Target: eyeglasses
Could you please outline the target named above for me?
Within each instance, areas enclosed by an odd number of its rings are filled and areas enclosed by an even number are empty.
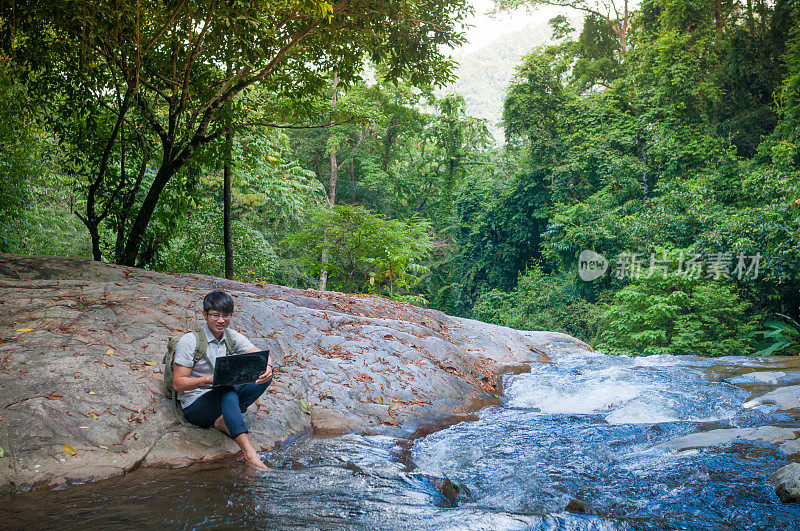
[[[208,317],[210,317],[213,321],[217,321],[221,319],[226,321],[231,319],[232,318],[232,314],[228,313],[222,314],[224,313],[214,312],[207,312]]]

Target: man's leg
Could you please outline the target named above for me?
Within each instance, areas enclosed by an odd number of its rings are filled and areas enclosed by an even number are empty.
[[[240,412],[244,413],[249,406],[253,403],[264,393],[271,382],[271,380],[263,384],[258,384],[252,383],[234,386],[239,399]]]
[[[183,409],[185,419],[195,425],[203,428],[207,428],[215,425],[215,421],[221,414],[220,396],[218,390],[212,390],[200,396],[189,406]]]
[[[252,446],[247,435],[248,431],[240,410],[239,396],[235,390],[233,388],[223,391],[220,401],[222,411],[222,415],[214,422],[214,426],[228,435],[235,441],[242,451],[244,457],[245,463],[249,466],[258,470],[268,470]]]

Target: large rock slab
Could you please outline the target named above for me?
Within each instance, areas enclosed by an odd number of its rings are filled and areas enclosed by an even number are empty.
[[[224,289],[237,302],[233,327],[248,336],[258,347],[271,349],[276,367],[274,383],[246,415],[254,446],[263,451],[307,433],[408,429],[444,416],[467,412],[473,405],[497,395],[501,373],[539,361],[549,362],[548,349],[591,349],[573,338],[561,334],[521,332],[378,298],[237,282],[196,275],[169,275],[75,258],[35,257],[0,254],[0,445],[6,455],[0,459],[0,493],[93,480],[121,474],[139,466],[179,466],[235,454],[237,447],[220,433],[180,425],[163,393],[162,361],[168,337],[201,325],[201,298],[212,289]]]
[[[753,428],[740,428],[718,429],[694,433],[659,444],[655,447],[677,452],[724,444],[735,441],[759,441],[777,445],[782,452],[788,455],[799,453],[798,438],[800,438],[800,428],[784,428],[773,426],[761,426]]]
[[[795,385],[778,388],[759,397],[745,403],[743,407],[750,408],[762,405],[774,405],[780,410],[800,409],[800,385]]]

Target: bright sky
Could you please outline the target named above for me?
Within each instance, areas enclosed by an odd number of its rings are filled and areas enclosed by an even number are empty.
[[[523,9],[493,17],[490,17],[486,14],[494,8],[493,0],[472,0],[472,4],[475,8],[475,15],[466,21],[474,26],[466,31],[467,43],[459,51],[459,55],[466,54],[481,48],[505,34],[520,30],[525,26],[543,19],[548,20],[564,10],[560,8],[550,6],[540,7],[533,14]]]

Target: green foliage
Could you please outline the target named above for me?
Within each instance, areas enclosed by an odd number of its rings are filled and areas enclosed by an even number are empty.
[[[31,199],[31,190],[34,181],[41,181],[42,174],[46,175],[52,172],[51,166],[55,148],[52,138],[39,125],[34,114],[26,109],[30,103],[26,87],[18,82],[14,82],[0,70],[0,170],[3,175],[0,185],[0,223],[4,226],[20,216],[25,211],[25,206]]]
[[[334,290],[348,292],[374,292],[394,296],[396,291],[409,289],[426,270],[420,264],[432,249],[432,244],[429,234],[430,224],[424,220],[412,219],[404,221],[388,219],[357,206],[335,205],[328,209],[320,210],[313,214],[309,225],[305,229],[290,236],[288,240],[290,244],[301,250],[309,275],[318,276],[324,267],[328,270],[328,283]],[[323,252],[328,258],[327,264],[323,264]]]
[[[0,251],[24,254],[73,255],[87,256],[91,254],[87,236],[78,220],[71,211],[76,202],[70,177],[61,173],[64,154],[53,137],[42,125],[42,118],[32,107],[32,101],[25,86],[0,72],[0,174]]]
[[[50,125],[65,141],[73,141],[88,161],[89,171],[81,175],[86,201],[82,218],[92,239],[94,259],[100,260],[104,253],[103,233],[111,215],[116,215],[113,260],[129,265],[148,263],[157,250],[153,247],[168,237],[149,227],[168,184],[208,146],[224,136],[224,132],[239,123],[273,123],[296,117],[286,116],[270,97],[248,98],[248,93],[257,87],[286,99],[306,101],[321,90],[327,77],[334,71],[344,83],[360,80],[365,59],[381,67],[384,78],[426,87],[450,80],[454,64],[445,49],[463,43],[463,19],[470,11],[463,0],[393,0],[377,3],[311,0],[279,2],[261,0],[228,2],[198,0],[176,3],[73,0],[68,7],[50,0],[28,5],[20,12],[13,3],[0,6],[0,25],[5,29],[0,49],[31,81],[38,98],[53,106]],[[156,172],[145,180],[133,177],[124,167],[147,168],[151,149],[158,151]],[[301,105],[287,105],[294,111]]]
[[[301,167],[296,161],[288,160],[288,140],[283,133],[245,130],[235,138],[231,163],[232,227],[234,250],[234,277],[243,280],[280,282],[307,287],[310,283],[293,261],[294,255],[281,247],[281,239],[307,222],[311,214],[324,200],[323,189],[313,173]],[[169,271],[192,271],[218,275],[224,272],[224,253],[222,235],[222,196],[223,176],[220,166],[221,153],[209,150],[196,160],[209,166],[194,168],[193,192],[189,195],[185,192],[170,202],[172,194],[169,187],[165,190],[164,197],[156,213],[157,231],[171,236],[154,257],[154,267]]]
[[[733,287],[720,281],[695,279],[689,276],[671,273],[665,277],[658,275],[641,279],[620,290],[599,314],[599,347],[610,353],[639,354],[690,354],[713,356],[752,354],[752,340],[747,336],[757,328],[758,318],[749,313],[750,303],[742,300]]]
[[[789,40],[786,45],[786,52],[783,59],[788,71],[781,84],[779,93],[780,101],[779,111],[782,119],[779,128],[782,136],[787,140],[796,144],[800,144],[800,27],[797,23],[800,19],[800,7],[795,1],[791,16],[786,16],[787,22],[792,19],[795,23],[790,28]]]
[[[224,277],[224,253],[222,233],[222,210],[220,205],[209,202],[202,208],[196,210],[180,225],[175,237],[169,241],[159,263],[159,269],[177,273],[188,272]],[[265,237],[255,229],[240,220],[234,219],[231,224],[234,253],[234,279],[238,280],[262,282],[270,280],[275,274],[278,264],[277,256]]]
[[[394,0],[378,4],[339,1],[134,3],[75,1],[65,10],[58,2],[40,1],[26,10],[0,9],[0,168],[9,170],[0,186],[0,223],[5,249],[27,252],[87,253],[71,210],[78,212],[91,239],[93,257],[171,270],[222,274],[222,167],[231,167],[236,278],[311,287],[325,268],[332,290],[371,293],[519,328],[560,330],[597,343],[610,352],[722,354],[792,352],[797,342],[794,325],[760,324],[760,315],[800,319],[800,175],[799,164],[800,11],[794,0],[763,3],[645,0],[632,15],[626,3],[556,0],[497,0],[498,9],[550,3],[570,7],[587,15],[580,31],[572,31],[564,16],[551,20],[557,44],[537,48],[522,60],[502,107],[507,146],[492,147],[485,122],[466,115],[463,97],[433,95],[432,87],[453,73],[444,46],[460,43],[464,1]],[[760,269],[740,278],[618,278],[611,274],[588,283],[575,276],[577,256],[588,248],[612,261],[625,254],[683,250],[705,256],[760,257]],[[335,206],[325,198],[334,168],[338,177]],[[363,82],[364,60],[375,64],[375,83]],[[235,140],[232,151],[223,140],[229,129]]]
[[[472,315],[512,326],[555,328],[598,341],[612,352],[724,354],[753,351],[752,338],[746,337],[758,323],[758,314],[786,313],[794,318],[800,313],[800,239],[798,235],[798,163],[792,114],[795,65],[797,14],[784,2],[738,13],[730,3],[684,2],[657,0],[645,3],[628,32],[627,47],[611,24],[591,11],[575,41],[562,20],[553,20],[560,43],[537,50],[525,59],[508,92],[503,114],[510,150],[522,154],[512,180],[464,192],[456,259],[463,314],[476,299]],[[587,248],[603,254],[613,264],[620,252],[650,253],[662,249],[688,249],[706,256],[729,256],[735,266],[740,257],[760,256],[760,271],[725,281],[678,279],[620,279],[610,275],[592,282],[574,282],[578,253]],[[499,7],[543,3],[529,0],[497,1]],[[475,202],[483,190],[499,190],[492,195]],[[782,86],[779,110],[772,95]],[[576,2],[572,7],[586,9],[589,2]]]
[[[576,59],[573,69],[574,83],[580,90],[585,91],[593,88],[597,85],[608,87],[623,74],[622,70],[621,55],[618,38],[612,31],[607,22],[596,15],[590,15],[585,18],[583,30],[577,42]]]
[[[538,265],[529,268],[519,279],[518,284],[512,292],[507,293],[496,290],[489,291],[480,297],[474,308],[473,317],[485,321],[525,330],[548,330],[564,332],[586,340],[595,335],[594,306],[582,298],[575,282],[579,282],[574,274],[546,275]]]
[[[781,316],[787,319],[790,323],[779,321],[767,321],[763,324],[767,329],[754,332],[751,335],[755,337],[761,335],[766,346],[753,355],[769,355],[773,354],[790,355],[800,355],[800,325],[794,320],[785,316]]]
[[[279,240],[285,232],[305,221],[310,213],[325,201],[324,189],[313,172],[302,167],[298,161],[292,159],[288,137],[282,133],[266,130],[244,130],[237,135],[233,146],[232,175],[232,202],[234,215],[268,234],[272,234],[274,242]],[[209,172],[204,178],[203,184],[217,197],[222,196],[222,174],[218,166],[217,171]],[[212,154],[211,159],[218,162],[221,156]]]

